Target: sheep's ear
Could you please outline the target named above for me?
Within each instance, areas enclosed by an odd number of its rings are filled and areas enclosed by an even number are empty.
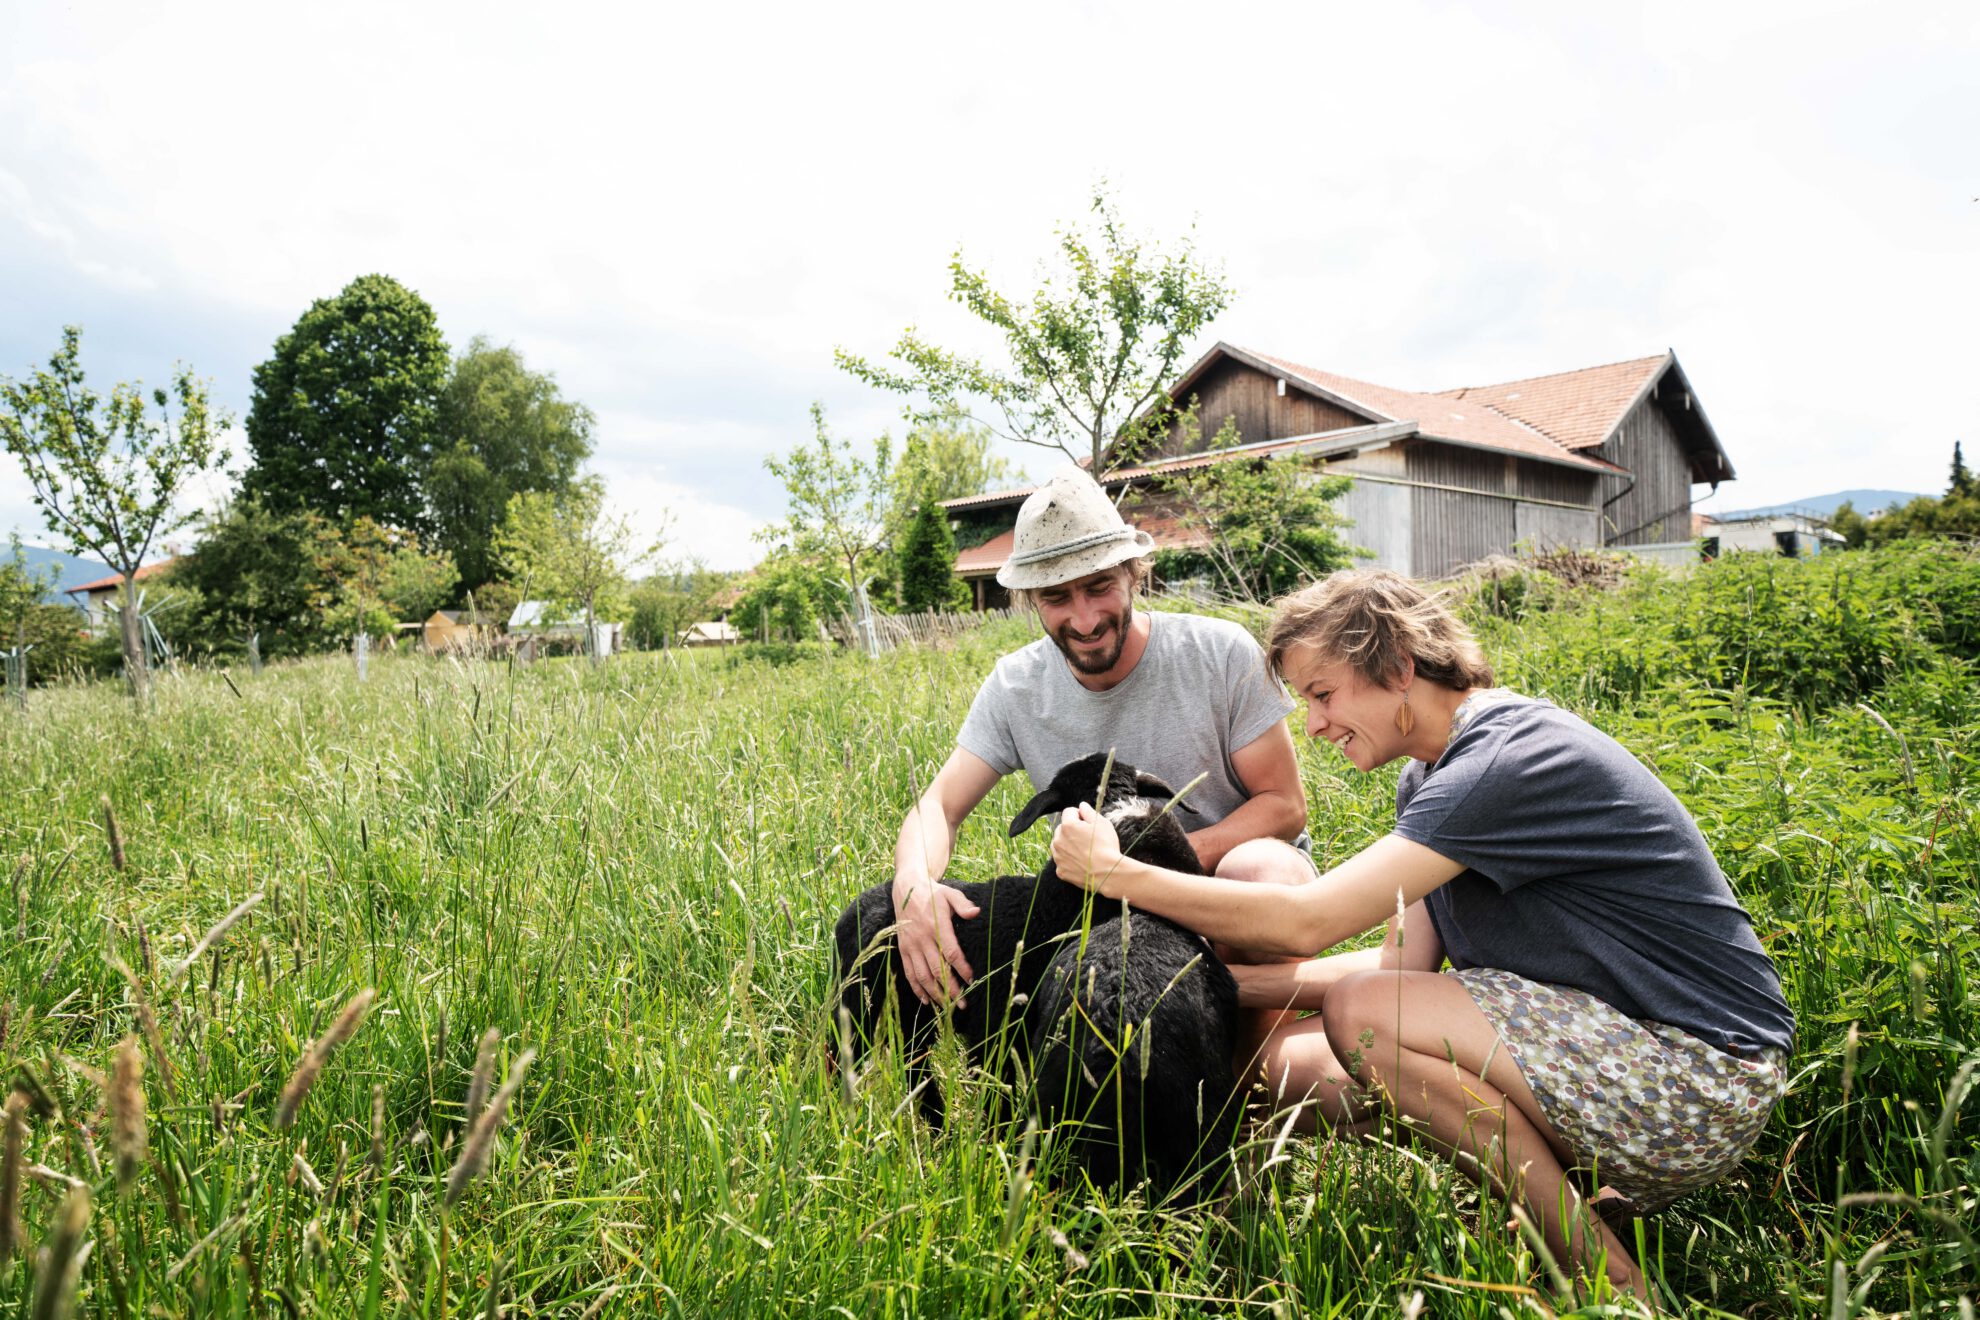
[[[1031,799],[1011,821],[1008,832],[1009,837],[1015,838],[1026,832],[1042,815],[1077,804],[1065,799],[1059,784],[1056,780]]]
[[[1143,772],[1136,775],[1135,786],[1138,795],[1148,798],[1175,799],[1175,790],[1159,777]],[[1185,800],[1175,801],[1172,810],[1194,815],[1201,814]]]

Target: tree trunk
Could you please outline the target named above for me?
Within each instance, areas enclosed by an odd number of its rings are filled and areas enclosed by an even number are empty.
[[[148,694],[149,674],[141,623],[137,606],[137,589],[135,585],[135,568],[125,570],[123,588],[123,602],[119,617],[122,650],[126,669],[126,676],[134,696],[141,700]]]
[[[592,598],[586,597],[585,604],[586,646],[593,669],[597,668],[603,661],[599,653],[598,637]]]

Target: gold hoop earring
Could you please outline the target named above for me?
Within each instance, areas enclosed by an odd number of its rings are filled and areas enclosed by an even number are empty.
[[[1409,697],[1407,689],[1403,695],[1402,702],[1395,716],[1395,724],[1400,733],[1406,737],[1412,733],[1416,722],[1409,703]]]

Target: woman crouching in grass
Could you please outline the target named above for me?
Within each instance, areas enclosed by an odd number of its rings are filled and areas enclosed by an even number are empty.
[[[1616,741],[1554,705],[1495,687],[1492,668],[1464,624],[1405,577],[1369,569],[1338,573],[1279,602],[1267,641],[1270,664],[1306,702],[1308,735],[1329,740],[1364,773],[1405,756],[1393,832],[1304,886],[1286,887],[1181,875],[1122,858],[1112,826],[1086,806],[1065,813],[1052,845],[1060,876],[1242,948],[1309,956],[1391,920],[1383,947],[1314,961],[1232,968],[1247,1006],[1325,1010],[1281,1025],[1267,1040],[1262,1060],[1275,1101],[1338,1129],[1360,1127],[1373,1101],[1408,1119],[1464,1168],[1525,1202],[1557,1258],[1604,1269],[1616,1287],[1648,1296],[1638,1264],[1602,1217],[1585,1213],[1568,1169],[1587,1174],[1644,1213],[1730,1173],[1758,1137],[1784,1087],[1794,1027],[1776,972],[1696,825],[1671,792]]]

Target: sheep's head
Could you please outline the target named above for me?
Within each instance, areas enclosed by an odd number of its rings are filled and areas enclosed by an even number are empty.
[[[1068,763],[1055,774],[1051,782],[1025,805],[1010,823],[1009,834],[1014,838],[1029,829],[1040,817],[1085,803],[1096,803],[1118,830],[1132,821],[1153,819],[1175,795],[1175,790],[1157,776],[1138,772],[1133,766],[1117,758],[1107,770],[1108,752],[1097,752]],[[1185,803],[1177,802],[1172,810],[1197,814]],[[1104,785],[1100,781],[1104,770],[1108,774]]]

